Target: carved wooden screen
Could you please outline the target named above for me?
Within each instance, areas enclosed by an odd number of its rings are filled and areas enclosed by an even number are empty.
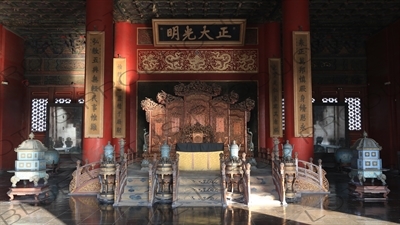
[[[247,133],[245,132],[246,128],[245,119],[245,112],[244,112],[240,110],[231,110],[230,113],[229,117],[230,123],[230,138],[229,142],[232,143],[234,140],[240,147],[240,152],[246,151],[245,137]]]
[[[241,147],[241,152],[247,152],[247,122],[249,122],[249,113],[254,107],[254,101],[250,99],[240,103],[236,103],[238,99],[238,95],[234,92],[220,96],[221,88],[215,84],[210,85],[197,81],[186,85],[181,83],[174,88],[176,97],[162,91],[157,94],[157,103],[148,98],[141,102],[142,107],[146,112],[146,119],[149,124],[149,144],[148,148],[150,153],[158,153],[162,144],[167,140],[173,154],[175,151],[176,144],[182,142],[212,142],[223,143],[227,151],[227,146],[235,140]]]
[[[254,101],[248,98],[244,101],[237,104],[230,105],[230,113],[229,117],[230,121],[230,143],[235,140],[238,145],[240,145],[240,154],[244,152],[244,153],[248,153],[248,145],[247,124],[250,120],[250,112],[254,107]]]
[[[224,143],[224,146],[227,146],[228,142],[229,134],[229,103],[221,100],[216,99],[210,102],[210,122],[213,127],[214,127],[215,133],[215,141],[219,143]]]
[[[209,117],[210,107],[209,103],[211,99],[211,96],[203,94],[191,94],[193,95],[189,95],[185,96],[185,126],[190,126],[194,125],[198,123],[204,126],[209,124]]]
[[[168,140],[167,144],[173,143],[177,143],[179,139],[180,129],[184,123],[185,114],[184,109],[184,102],[183,98],[177,97],[166,93],[163,91],[157,94],[157,101],[161,104],[165,105],[165,123],[163,129],[167,135],[165,139]],[[175,145],[171,146],[172,150],[175,150]],[[159,149],[159,146],[155,146],[155,149]]]
[[[164,128],[163,130],[166,120],[166,118],[165,107],[161,105],[156,106],[153,110],[149,112],[149,119],[148,121],[150,122],[149,129],[150,127],[149,136],[149,153],[153,152],[153,149],[159,149],[160,146],[167,140],[168,134],[165,130]]]

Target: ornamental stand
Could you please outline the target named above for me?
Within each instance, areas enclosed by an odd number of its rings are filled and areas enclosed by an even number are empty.
[[[236,201],[240,202],[243,198],[243,184],[242,186],[244,172],[242,168],[244,162],[240,159],[238,154],[240,149],[240,145],[237,145],[235,140],[233,140],[232,144],[228,146],[230,153],[230,155],[229,159],[225,160],[224,165],[225,163],[226,185],[227,190],[226,195],[226,199],[228,199],[232,201]]]
[[[157,178],[157,189],[156,194],[155,196],[158,201],[165,202],[172,202],[172,185],[173,179],[172,181],[173,175],[172,162],[171,162],[169,154],[170,154],[170,146],[165,142],[161,147],[160,152],[161,150],[161,158],[157,165],[156,174]]]
[[[21,143],[14,151],[17,152],[17,159],[15,162],[15,170],[7,171],[16,174],[11,177],[12,186],[7,193],[10,198],[10,200],[14,200],[14,195],[35,195],[35,201],[38,201],[38,196],[43,193],[47,193],[49,190],[47,183],[49,176],[46,172],[46,166],[45,153],[47,149],[40,141],[34,139],[34,135],[35,134],[31,133],[28,139]],[[44,179],[44,184],[39,184],[40,179]],[[23,180],[23,185],[16,185],[21,180]],[[27,182],[33,182],[33,185]]]
[[[351,163],[351,171],[349,174],[351,180],[348,185],[349,193],[361,200],[367,201],[382,200],[387,200],[387,196],[390,191],[387,187],[386,180],[386,175],[382,171],[382,161],[379,156],[379,153],[382,148],[376,141],[370,138],[367,138],[367,134],[368,133],[364,132],[364,137],[357,140],[351,148],[353,152],[353,155]],[[377,183],[375,179],[379,180]]]
[[[290,144],[288,139],[284,145],[282,145],[283,153],[284,173],[284,178],[283,176],[284,181],[285,193],[285,198],[288,199],[294,199],[296,196],[295,184],[296,180],[296,163],[297,163],[292,157],[292,152],[294,147]],[[296,154],[296,159],[297,157],[297,151]]]
[[[104,153],[101,157],[101,164],[99,173],[99,177],[100,185],[101,185],[100,192],[97,197],[99,201],[99,202],[109,204],[114,203],[115,178],[116,174],[116,163],[114,151],[114,147],[110,145],[110,141],[104,148]]]

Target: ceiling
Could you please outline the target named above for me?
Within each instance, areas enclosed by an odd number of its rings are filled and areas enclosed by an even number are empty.
[[[255,23],[281,20],[281,0],[246,0],[242,1],[236,0],[147,0],[114,0],[114,21],[129,21],[133,23],[150,23],[152,18],[246,18],[248,23]],[[44,36],[77,35],[85,35],[85,0],[1,0],[0,5],[0,22],[8,29],[16,33],[27,40],[39,38]],[[400,18],[400,0],[309,0],[310,8],[310,24],[312,33],[329,34],[343,36],[361,35],[368,36],[377,32]]]

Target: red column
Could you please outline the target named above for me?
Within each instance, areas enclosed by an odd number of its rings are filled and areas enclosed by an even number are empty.
[[[88,160],[88,162],[94,162],[99,161],[104,147],[112,138],[112,97],[113,81],[112,79],[113,63],[113,0],[86,0],[86,31],[104,31],[105,33],[104,77],[104,96],[103,129],[103,138],[83,138],[83,160]]]
[[[133,24],[126,22],[117,22],[115,25],[115,32],[114,57],[118,57],[125,58],[126,60],[126,103],[126,147],[135,150],[136,148],[136,113],[131,112],[136,112],[137,108],[136,95],[136,82],[139,77],[136,68],[136,49],[137,37],[136,32],[137,26]]]
[[[292,31],[310,31],[309,18],[309,0],[282,0],[283,25],[282,32],[283,40],[283,72],[284,82],[283,86],[284,88],[285,110],[285,137],[294,147],[294,152],[297,152],[299,159],[309,161],[309,158],[313,156],[313,137],[294,137],[294,98],[293,75],[293,56]]]
[[[266,92],[266,98],[265,109],[267,117],[266,118],[266,148],[269,148],[272,152],[273,146],[273,140],[270,136],[269,111],[269,97],[268,93],[269,87],[269,81],[268,58],[281,58],[281,23],[277,22],[269,22],[265,24],[265,45],[266,55],[265,60],[266,69],[267,73],[265,86]]]
[[[268,135],[267,131],[269,122],[268,117],[268,107],[265,106],[268,104],[267,98],[268,94],[268,76],[266,71],[267,67],[263,66],[267,63],[268,59],[265,55],[266,51],[264,51],[267,40],[263,40],[264,37],[266,37],[265,32],[265,27],[260,25],[259,29],[259,40],[261,40],[259,44],[260,52],[260,70],[258,76],[258,118],[259,122],[258,133],[258,140],[259,146],[258,151],[259,153],[261,149],[266,148],[266,139]]]

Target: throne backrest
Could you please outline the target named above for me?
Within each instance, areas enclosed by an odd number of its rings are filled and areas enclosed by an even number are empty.
[[[179,142],[184,143],[189,143],[187,142],[196,143],[209,143],[214,142],[214,134],[213,129],[210,125],[204,126],[198,123],[197,123],[193,125],[185,126],[180,132],[180,138]]]
[[[193,139],[193,143],[203,143],[204,133],[202,132],[194,132],[193,134],[192,132]]]

